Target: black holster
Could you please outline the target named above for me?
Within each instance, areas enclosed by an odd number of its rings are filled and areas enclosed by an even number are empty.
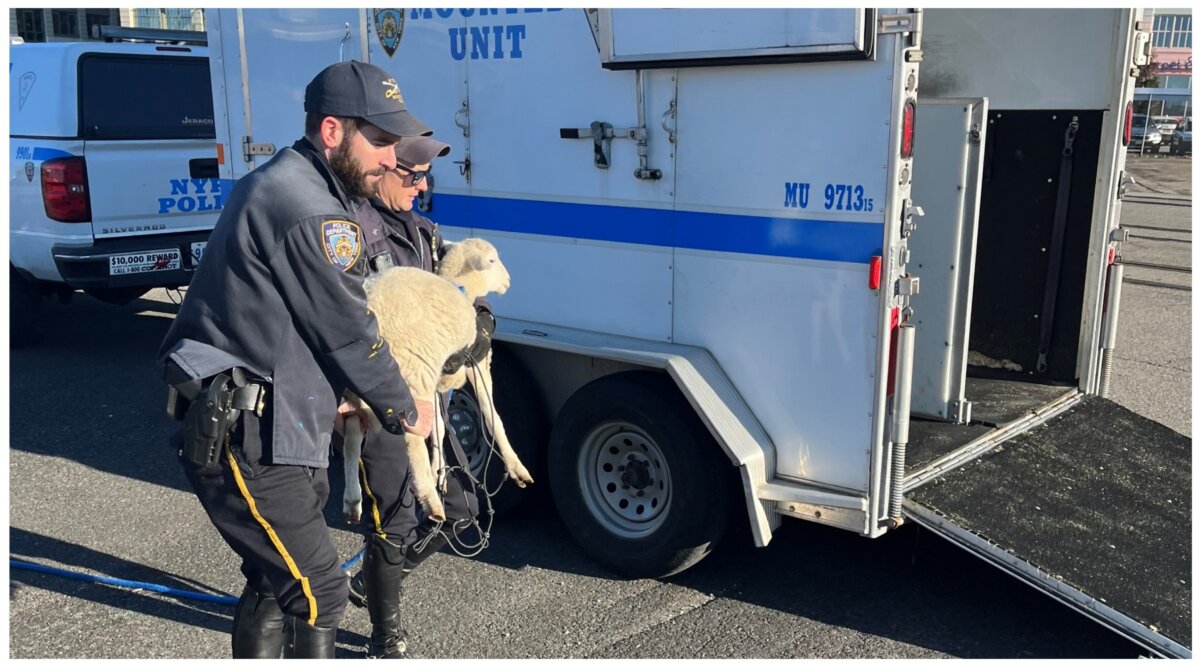
[[[198,467],[201,473],[218,469],[221,448],[237,420],[238,411],[232,407],[232,380],[229,375],[223,373],[214,377],[190,403],[184,417],[182,454],[189,462]]]
[[[233,369],[227,373],[221,373],[200,384],[200,389],[193,397],[187,397],[189,402],[183,415],[183,439],[181,455],[198,468],[201,473],[217,471],[222,448],[237,422],[241,410],[252,410],[261,416],[264,400],[264,389],[262,385],[246,382],[244,373],[239,369]],[[171,391],[179,391],[173,386]]]

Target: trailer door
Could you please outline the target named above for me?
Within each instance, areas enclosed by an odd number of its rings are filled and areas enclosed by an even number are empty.
[[[1160,655],[1191,658],[1191,439],[1101,397],[1079,397],[1053,419],[1030,429],[964,465],[936,477],[910,481],[905,490],[904,513],[912,520],[1065,604],[1115,630]]]
[[[987,112],[987,99],[930,99],[918,102],[912,200],[925,211],[909,241],[911,271],[921,278],[921,292],[913,300],[915,322],[922,334],[916,338],[912,386],[911,413],[964,424],[970,419],[969,405],[965,399],[966,375],[973,280]]]
[[[325,67],[344,60],[365,60],[367,51],[365,31],[366,10],[344,8],[338,9],[209,9],[214,98],[217,109],[218,125],[217,137],[224,153],[221,177],[237,179],[269,160],[275,152],[291,145],[304,134],[305,113],[303,109],[304,90],[308,82]]]

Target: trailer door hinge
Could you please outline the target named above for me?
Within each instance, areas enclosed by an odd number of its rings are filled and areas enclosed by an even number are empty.
[[[915,13],[907,13],[905,14],[899,14],[881,15],[878,20],[878,34],[890,34],[911,32],[917,30],[918,20],[918,15]]]
[[[244,162],[252,162],[254,156],[261,155],[269,156],[274,154],[276,150],[274,145],[269,143],[253,143],[251,137],[247,135],[243,137],[242,144]]]

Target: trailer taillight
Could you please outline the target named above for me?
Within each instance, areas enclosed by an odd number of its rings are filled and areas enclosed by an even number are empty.
[[[51,219],[62,222],[91,222],[90,200],[87,190],[87,175],[84,157],[75,156],[48,160],[41,164],[41,180],[43,201],[46,214]]]
[[[881,281],[882,260],[881,256],[874,256],[870,258],[868,281],[869,289],[874,290],[880,289]]]
[[[904,106],[902,123],[901,152],[901,158],[907,159],[912,157],[915,137],[915,120],[916,106],[914,100],[908,100]]]
[[[1131,143],[1133,117],[1132,102],[1128,102],[1125,111],[1124,128],[1122,138],[1123,146],[1127,146]]]

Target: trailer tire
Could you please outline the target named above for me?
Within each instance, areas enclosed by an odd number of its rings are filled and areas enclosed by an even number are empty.
[[[491,498],[492,509],[497,513],[506,513],[514,510],[538,491],[537,482],[545,479],[545,456],[549,433],[549,425],[535,384],[529,373],[509,351],[494,345],[492,368],[493,381],[496,389],[494,402],[513,449],[534,479],[536,485],[522,489],[506,477],[503,461],[494,452],[484,474],[484,465],[488,451],[478,436],[486,431],[473,387],[469,384],[454,392],[449,409],[451,427],[455,429],[469,461],[470,472],[490,490],[500,489]],[[487,504],[483,497],[484,489],[479,489],[481,511],[486,511]]]
[[[10,348],[24,347],[36,342],[39,333],[40,311],[44,297],[34,282],[24,277],[10,265]]]
[[[551,434],[549,460],[551,488],[558,511],[573,537],[591,557],[614,571],[633,578],[657,578],[671,576],[695,564],[713,550],[726,531],[730,512],[730,488],[726,471],[729,464],[704,425],[670,379],[662,373],[630,372],[602,377],[579,389],[562,407]]]

